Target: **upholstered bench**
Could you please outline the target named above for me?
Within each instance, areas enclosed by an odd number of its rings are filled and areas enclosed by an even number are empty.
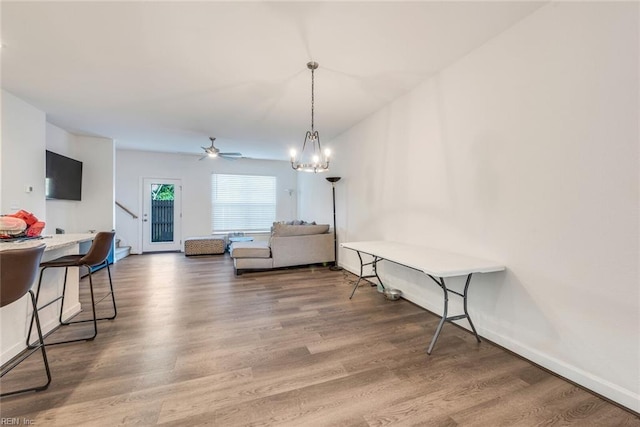
[[[224,254],[226,246],[224,238],[209,236],[204,237],[193,237],[185,239],[184,248],[185,256],[205,255]]]
[[[271,257],[271,250],[268,242],[264,241],[255,241],[253,242],[236,242],[232,243],[230,251],[231,256],[234,260],[234,267],[237,275],[241,274],[244,269],[269,269],[273,268],[273,260]]]

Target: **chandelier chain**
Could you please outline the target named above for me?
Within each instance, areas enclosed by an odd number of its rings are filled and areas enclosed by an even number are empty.
[[[312,67],[311,71],[312,77],[312,82],[311,86],[312,90],[311,97],[311,131],[313,134],[314,130],[314,70]]]

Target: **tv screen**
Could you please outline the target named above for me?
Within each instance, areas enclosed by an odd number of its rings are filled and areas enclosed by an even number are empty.
[[[74,200],[81,201],[82,177],[82,162],[70,158],[47,150],[46,153],[46,170],[45,193],[47,199],[51,199]]]

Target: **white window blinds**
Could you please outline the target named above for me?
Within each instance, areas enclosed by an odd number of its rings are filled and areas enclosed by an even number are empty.
[[[214,232],[245,231],[260,231],[269,230],[276,218],[276,177],[272,176],[231,175],[226,174],[212,174],[212,228]]]

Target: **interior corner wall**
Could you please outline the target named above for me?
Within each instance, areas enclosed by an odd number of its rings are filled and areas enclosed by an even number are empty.
[[[506,264],[507,272],[476,275],[471,283],[469,310],[481,335],[569,379],[640,413],[639,172],[638,3],[552,2],[331,142],[338,160],[333,172],[343,176],[338,193],[338,229],[341,242],[385,239],[430,246],[495,260]],[[442,313],[442,292],[426,277],[408,269],[383,263],[380,274],[391,287],[402,289],[407,298],[437,313]],[[340,250],[340,263],[353,272],[360,266],[354,252]],[[300,180],[300,194],[320,188],[320,180],[311,178]],[[321,206],[310,199],[300,210],[305,213]],[[455,279],[449,283],[455,288],[464,285]],[[455,301],[450,310],[462,309]]]
[[[77,136],[77,143],[75,151],[78,159],[83,162],[83,179],[82,200],[79,206],[78,217],[76,223],[77,232],[108,231],[115,230],[115,141],[109,138],[82,136]]]
[[[131,253],[142,254],[142,183],[144,178],[180,179],[182,184],[182,241],[189,237],[211,235],[211,174],[218,173],[276,176],[277,182],[277,197],[276,220],[291,220],[297,217],[297,173],[291,169],[289,162],[265,160],[241,159],[231,161],[220,158],[199,160],[198,156],[193,155],[127,150],[116,150],[116,200],[137,215],[137,220],[120,208],[116,209],[116,230],[122,246],[131,246]]]
[[[81,201],[61,200],[46,200],[46,234],[54,234],[57,228],[63,229],[67,233],[86,233],[92,230],[99,231],[109,231],[115,228],[115,144],[113,140],[108,138],[92,137],[76,135],[47,122],[46,127],[46,149],[83,162]]]
[[[44,183],[45,179],[45,113],[32,106],[3,89],[1,93],[2,113],[1,145],[2,151],[0,157],[1,164],[0,214],[9,214],[21,209],[31,212],[40,219],[45,218],[46,213]],[[32,191],[28,191],[27,187],[31,187]]]
[[[332,166],[329,172],[321,173],[298,172],[298,212],[301,220],[323,224],[330,224],[333,228],[333,209],[332,188],[331,183],[326,180],[326,177],[335,176],[334,171],[336,166]],[[339,188],[341,181],[336,184],[336,207],[340,192]]]

